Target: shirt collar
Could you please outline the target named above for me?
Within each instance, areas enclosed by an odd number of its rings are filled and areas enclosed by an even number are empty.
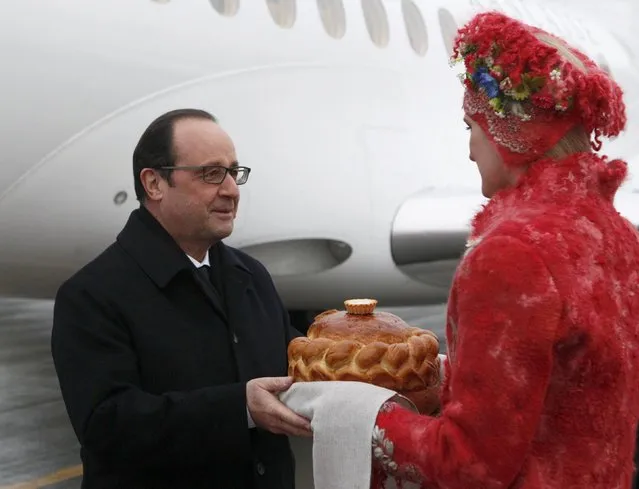
[[[189,255],[187,253],[187,256],[192,263],[193,263],[196,268],[199,268],[203,266],[210,266],[209,250],[207,250],[205,254],[204,258],[201,262],[195,259]]]
[[[159,287],[164,288],[179,272],[192,270],[193,265],[198,266],[177,244],[169,234],[144,206],[132,211],[127,223],[117,237],[117,241],[123,248],[140,266],[144,271]],[[248,274],[252,274],[251,270],[247,264],[248,258],[240,251],[226,246],[220,241],[210,248],[202,264],[209,264],[212,260],[222,273],[234,270],[240,270]],[[214,259],[214,255],[218,256],[218,260]]]

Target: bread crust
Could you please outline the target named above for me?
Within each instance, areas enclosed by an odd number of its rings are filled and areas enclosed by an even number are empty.
[[[393,390],[411,399],[421,411],[433,411],[433,398],[437,393],[440,380],[439,342],[437,336],[430,331],[410,326],[398,317],[388,312],[355,313],[346,311],[330,310],[316,316],[305,337],[294,338],[288,345],[288,374],[296,381],[356,381],[369,383]]]

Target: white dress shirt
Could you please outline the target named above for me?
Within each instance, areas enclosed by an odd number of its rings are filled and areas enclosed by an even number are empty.
[[[200,262],[187,254],[187,256],[197,269],[203,266],[210,266],[209,252],[207,249],[204,259]],[[251,428],[255,428],[256,426],[251,416],[247,406],[248,427]]]

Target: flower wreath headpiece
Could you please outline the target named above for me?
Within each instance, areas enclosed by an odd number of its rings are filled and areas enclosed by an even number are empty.
[[[600,136],[614,137],[625,128],[626,118],[621,88],[589,58],[557,37],[498,12],[485,12],[477,15],[459,31],[455,41],[451,61],[465,63],[465,72],[460,76],[466,87],[464,109],[484,130],[494,140],[506,164],[519,165],[534,161],[550,149],[573,127],[581,125],[593,139],[591,145],[597,152],[601,147]],[[564,46],[570,55],[563,57],[556,46]]]

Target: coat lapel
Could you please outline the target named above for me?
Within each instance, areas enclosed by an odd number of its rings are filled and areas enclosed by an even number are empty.
[[[254,288],[252,273],[241,261],[232,250],[228,249],[224,244],[218,243],[216,247],[219,254],[223,275],[223,285],[229,329],[236,353],[237,366],[240,379],[247,380],[253,378],[260,369],[259,349],[260,345],[256,343],[256,328],[260,328],[255,318],[254,305],[251,301],[252,292]]]
[[[228,321],[227,314],[222,301],[222,297],[212,284],[210,276],[207,282],[203,277],[202,277],[197,269],[193,269],[193,273],[195,280],[209,302],[219,315],[226,321]]]
[[[231,268],[226,270],[227,281],[226,282],[226,300],[228,315],[228,322],[231,330],[236,335],[244,336],[246,326],[252,322],[252,317],[250,305],[248,302],[247,291],[250,285],[251,280],[249,275],[240,270]]]
[[[164,289],[176,275],[184,271],[190,272],[207,300],[219,315],[226,321],[227,318],[222,298],[218,296],[210,283],[205,282],[191,262],[173,239],[147,209],[142,206],[131,213],[128,223],[118,237],[118,241],[155,283],[159,287]]]

